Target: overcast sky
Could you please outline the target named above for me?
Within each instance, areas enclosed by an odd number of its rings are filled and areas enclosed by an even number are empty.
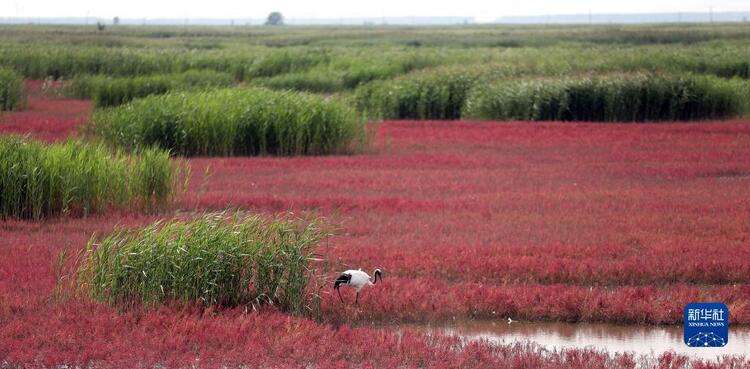
[[[321,18],[407,16],[474,16],[478,21],[491,20],[502,16],[567,14],[598,13],[700,12],[708,12],[711,6],[715,12],[750,10],[750,0],[638,0],[618,1],[586,0],[473,0],[451,1],[430,0],[426,1],[402,0],[240,0],[135,0],[118,1],[96,0],[0,0],[0,18],[11,17],[83,17],[87,15],[94,17],[151,18],[261,18],[275,10],[281,11],[287,18]]]

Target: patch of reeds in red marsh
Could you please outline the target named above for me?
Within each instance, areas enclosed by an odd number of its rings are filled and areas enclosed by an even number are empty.
[[[352,305],[354,291],[342,289],[347,304],[343,306],[331,287],[324,290],[321,315],[318,321],[284,315],[268,309],[261,311],[164,308],[145,312],[126,312],[80,299],[56,303],[54,261],[60,249],[80,250],[93,233],[107,233],[116,223],[137,228],[174,212],[152,215],[122,213],[39,222],[9,221],[0,222],[0,358],[13,365],[32,366],[76,365],[98,367],[234,367],[244,363],[252,367],[465,368],[749,368],[750,362],[725,357],[720,363],[697,363],[669,354],[643,359],[584,350],[548,352],[529,346],[495,346],[480,342],[465,345],[455,338],[389,329],[391,323],[480,318],[672,324],[679,323],[685,302],[716,301],[728,303],[733,324],[750,324],[750,162],[750,123],[737,122],[676,124],[598,124],[462,122],[384,122],[378,127],[373,149],[360,155],[293,158],[191,158],[192,180],[177,204],[179,213],[240,208],[265,213],[316,212],[339,229],[318,251],[332,264],[327,276],[348,268],[384,269],[383,283],[363,290],[358,307]]]
[[[25,105],[19,111],[7,112],[0,112],[0,134],[28,135],[33,138],[47,142],[65,141],[70,135],[75,135],[77,130],[89,116],[92,106],[90,101],[84,100],[62,99],[47,97],[42,91],[42,81],[27,81],[25,85],[28,92]]]

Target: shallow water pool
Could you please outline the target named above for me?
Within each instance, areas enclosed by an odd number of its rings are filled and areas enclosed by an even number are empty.
[[[459,336],[468,340],[486,340],[493,343],[510,344],[517,342],[532,342],[550,350],[572,348],[591,348],[611,352],[631,352],[637,355],[659,355],[666,351],[673,351],[679,354],[702,359],[714,359],[718,356],[729,355],[743,355],[750,358],[750,327],[730,327],[729,340],[727,346],[719,348],[697,348],[687,347],[683,341],[682,326],[617,325],[613,324],[584,323],[532,322],[514,322],[509,324],[505,321],[454,321],[450,324],[425,326],[421,328],[431,333],[437,332]]]

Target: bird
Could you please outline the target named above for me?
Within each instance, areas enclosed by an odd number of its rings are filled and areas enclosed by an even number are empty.
[[[512,320],[509,316],[507,319],[507,324],[511,324],[515,322],[516,321]]]
[[[371,281],[368,274],[360,269],[356,270],[347,270],[341,273],[334,282],[334,288],[337,292],[343,304],[344,301],[341,295],[340,290],[341,285],[346,285],[355,289],[357,293],[356,295],[355,304],[358,304],[359,291],[364,287],[376,284],[380,278],[382,284],[382,272],[380,269],[376,269],[373,273],[374,279]]]

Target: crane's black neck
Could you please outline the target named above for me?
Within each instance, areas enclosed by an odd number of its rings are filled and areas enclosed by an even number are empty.
[[[376,269],[374,272],[374,279],[373,284],[376,284],[379,279],[382,281],[382,273],[380,269]]]

